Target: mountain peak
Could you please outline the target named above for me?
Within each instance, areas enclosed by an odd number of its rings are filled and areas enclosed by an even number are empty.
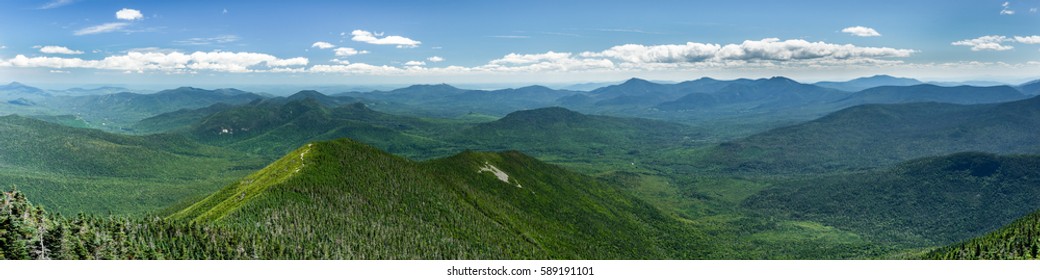
[[[630,79],[621,84],[621,85],[625,86],[640,85],[654,84],[654,83],[647,80],[642,79],[634,77]]]
[[[324,94],[314,90],[302,90],[294,94],[289,97],[291,99],[295,99],[292,97],[326,97],[328,96]]]
[[[769,77],[768,81],[775,82],[781,82],[794,83],[798,83],[798,82],[786,77],[782,76],[774,76],[770,78]]]

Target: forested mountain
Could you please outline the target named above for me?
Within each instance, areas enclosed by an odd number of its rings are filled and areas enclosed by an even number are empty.
[[[378,259],[445,258],[606,258],[665,258],[698,255],[699,241],[677,221],[652,207],[594,179],[543,163],[517,152],[489,153],[468,152],[447,158],[423,162],[412,162],[351,140],[341,139],[305,145],[260,171],[226,187],[222,190],[174,215],[172,219],[226,225],[236,229],[250,230],[261,224],[269,235],[265,242],[281,244],[293,258]]]
[[[1040,258],[1040,217],[1040,210],[1024,216],[1005,226],[981,236],[934,250],[925,255],[924,258],[933,259],[960,259],[979,260],[984,259],[988,260],[1023,259],[1035,259]]]
[[[960,153],[951,155],[914,160],[883,170],[859,173],[813,177],[783,182],[748,198],[743,205],[763,212],[788,218],[811,220],[860,233],[878,242],[929,245],[947,244],[991,231],[1040,208],[1040,176],[1036,176],[1040,166],[1040,156],[1001,156],[979,153]]]
[[[933,103],[919,103],[888,105],[865,105],[849,108],[806,123],[772,130],[735,141],[723,143],[705,155],[705,160],[716,163],[731,171],[776,172],[811,172],[871,168],[920,157],[940,155],[964,151],[978,151],[996,153],[1040,153],[1040,132],[1034,128],[1040,127],[1040,97],[999,104],[961,105]]]
[[[447,145],[425,136],[439,132],[440,126],[415,118],[398,116],[372,111],[360,102],[332,108],[321,105],[317,99],[309,98],[300,100],[281,102],[273,100],[260,101],[219,111],[205,117],[197,123],[193,124],[189,131],[191,137],[205,143],[226,147],[268,157],[276,157],[308,142],[346,137],[375,145],[394,153],[420,157],[427,157],[444,154]]]
[[[921,81],[910,78],[903,78],[886,75],[876,75],[874,76],[857,78],[848,81],[840,82],[819,82],[812,84],[817,86],[851,92],[856,92],[871,88],[883,86],[910,86],[924,84]]]
[[[173,135],[127,136],[89,129],[75,128],[18,116],[0,117],[0,180],[5,188],[15,187],[29,195],[40,197],[36,200],[50,208],[69,214],[80,212],[125,214],[157,210],[186,197],[211,191],[217,186],[230,180],[223,177],[245,166],[256,165],[257,162],[234,154],[227,150],[198,144],[185,137]]]
[[[558,158],[599,158],[623,155],[639,157],[641,153],[653,152],[664,147],[680,146],[692,137],[697,137],[698,133],[688,126],[661,121],[636,118],[623,118],[583,114],[559,107],[537,109],[513,112],[498,120],[479,124],[461,131],[453,142],[463,143],[472,148],[497,150],[514,149],[537,155]]]
[[[703,110],[749,110],[766,111],[786,108],[790,109],[795,108],[812,106],[826,103],[846,97],[848,93],[836,90],[824,88],[812,85],[802,84],[783,77],[775,77],[768,79],[762,79],[751,81],[735,81],[724,87],[712,92],[693,92],[673,101],[661,103],[655,108],[668,111]]]

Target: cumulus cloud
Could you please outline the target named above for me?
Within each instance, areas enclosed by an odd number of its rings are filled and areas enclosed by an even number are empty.
[[[841,32],[848,33],[855,36],[864,37],[876,37],[882,35],[872,28],[861,26],[854,26],[852,27],[848,27],[841,30]]]
[[[1010,3],[1008,2],[1004,2],[1002,5],[1002,9],[999,14],[1002,15],[1014,15],[1015,13],[1015,11],[1010,9]]]
[[[364,50],[360,50],[360,51],[352,48],[346,47],[341,47],[334,50],[336,56],[338,56],[343,57],[356,55],[361,54],[366,54],[369,52]]]
[[[44,46],[39,49],[40,53],[53,54],[63,54],[70,55],[83,54],[83,51],[76,50],[72,50],[66,47],[62,46]]]
[[[579,58],[567,52],[557,52],[549,51],[549,52],[537,54],[521,54],[511,53],[477,68],[479,70],[499,72],[511,72],[528,71],[532,72],[555,71],[578,71],[598,69],[609,69],[615,67],[614,63],[608,59],[586,58]]]
[[[1004,51],[1013,49],[1013,47],[1001,44],[1010,40],[1006,36],[990,35],[988,36],[984,36],[973,39],[962,40],[951,43],[952,45],[961,46],[970,46],[972,51],[982,51],[986,50],[999,51]]]
[[[631,44],[616,46],[600,52],[585,52],[580,55],[586,57],[597,57],[608,58],[627,63],[639,64],[656,63],[688,63],[709,61],[713,62],[732,61],[752,61],[756,60],[779,61],[834,60],[872,59],[898,57],[907,57],[917,51],[909,49],[882,48],[876,47],[862,47],[849,44],[841,45],[822,42],[810,42],[798,39],[782,41],[776,38],[769,38],[756,41],[747,40],[739,44],[731,44],[723,45],[688,42],[684,45],[645,45]]]
[[[22,55],[3,61],[0,65],[19,67],[74,68],[102,69],[107,70],[186,72],[202,70],[208,70],[222,72],[254,72],[266,68],[308,65],[308,58],[299,57],[286,59],[281,59],[268,54],[244,52],[196,52],[188,54],[179,52],[141,52],[131,51],[124,55],[109,56],[99,60],[85,60],[77,58],[44,57],[29,57]]]
[[[121,22],[114,22],[112,23],[107,23],[99,25],[87,27],[74,32],[74,35],[86,35],[104,33],[112,32],[121,30],[130,24],[129,23]]]
[[[421,60],[408,61],[395,66],[352,63],[340,56],[324,64],[312,65],[303,57],[284,59],[261,53],[207,52],[183,53],[173,50],[143,49],[98,60],[86,60],[75,58],[18,56],[6,60],[0,59],[0,66],[13,67],[82,68],[121,70],[130,72],[161,71],[172,73],[194,73],[198,71],[240,72],[315,73],[332,73],[350,75],[433,75],[518,73],[661,71],[672,71],[718,69],[795,69],[835,67],[839,69],[850,67],[874,67],[892,65],[907,65],[895,59],[912,55],[916,50],[876,47],[868,47],[770,38],[759,40],[750,40],[737,44],[721,44],[690,42],[683,44],[645,45],[631,44],[615,46],[604,50],[578,53],[549,51],[541,53],[512,53],[493,59],[482,65],[466,67],[460,66],[427,67],[429,63],[444,62],[443,58],[434,56]],[[348,48],[338,48],[333,51],[354,55],[366,52]]]
[[[124,8],[116,12],[116,18],[122,20],[126,20],[131,21],[143,19],[143,14],[139,10]]]
[[[382,33],[376,34],[363,30],[355,30],[351,32],[353,42],[355,41],[379,45],[395,45],[399,48],[412,47],[416,47],[421,44],[421,42],[405,37],[393,35],[380,38],[380,36],[383,36]]]
[[[1040,36],[1036,35],[1032,35],[1034,36],[1014,36],[1014,40],[1019,43],[1028,44],[1040,44]]]
[[[400,68],[385,65],[381,66],[377,66],[363,63],[353,63],[355,64],[343,65],[315,65],[309,68],[308,71],[314,73],[332,73],[355,74],[383,75],[390,74],[397,74],[406,73],[407,70]]]
[[[332,48],[336,46],[335,45],[327,42],[322,41],[318,41],[318,42],[313,43],[311,47],[313,48],[326,49]]]

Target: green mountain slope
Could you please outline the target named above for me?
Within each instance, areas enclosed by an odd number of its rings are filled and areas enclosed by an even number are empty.
[[[415,118],[390,115],[370,110],[360,102],[336,107],[326,107],[309,97],[301,100],[268,102],[256,102],[219,111],[203,118],[188,131],[191,137],[205,143],[226,147],[272,158],[276,158],[308,142],[346,137],[372,144],[396,154],[403,154],[415,157],[427,157],[447,154],[446,145],[429,137],[442,129],[439,125]]]
[[[123,214],[157,210],[182,198],[210,192],[229,180],[222,178],[228,174],[239,174],[233,169],[251,169],[248,165],[256,165],[255,161],[235,155],[226,150],[196,143],[187,138],[173,135],[126,136],[89,129],[75,128],[17,116],[0,117],[0,186],[7,188],[15,186],[47,207],[69,214],[80,212]]]
[[[1040,258],[1040,210],[1024,216],[1001,228],[981,236],[962,242],[936,249],[924,255],[923,258],[934,259],[1034,259]]]
[[[666,147],[682,146],[691,137],[698,137],[698,133],[693,129],[684,125],[655,120],[635,118],[623,118],[582,114],[559,107],[552,107],[532,110],[517,111],[495,121],[484,123],[463,130],[452,140],[475,149],[508,150],[518,150],[543,158],[566,160],[587,160],[593,158],[602,160],[621,159],[627,165],[634,159],[646,157],[643,154],[655,152]]]
[[[371,259],[428,258],[561,258],[573,259],[654,258],[682,258],[704,254],[703,242],[683,224],[652,207],[594,179],[543,163],[516,152],[490,153],[467,152],[452,157],[424,162],[412,162],[351,140],[342,139],[305,145],[258,172],[173,215],[173,219],[226,225],[242,229],[263,230],[273,242],[294,246],[302,258],[367,258]]]
[[[979,153],[961,153],[951,155],[910,161],[885,170],[800,179],[779,183],[746,199],[743,205],[763,212],[789,218],[811,220],[862,234],[877,242],[933,246],[963,240],[995,229],[1040,207],[1040,172],[1040,156],[1001,156]]]
[[[1040,127],[1040,97],[1006,103],[982,105],[959,105],[932,103],[920,103],[889,105],[865,105],[849,108],[806,123],[772,130],[735,141],[724,143],[703,155],[703,160],[718,164],[729,170],[778,173],[801,172],[814,172],[877,167],[915,158],[967,151],[977,151],[997,153],[1040,153],[1040,132],[1035,128]]]

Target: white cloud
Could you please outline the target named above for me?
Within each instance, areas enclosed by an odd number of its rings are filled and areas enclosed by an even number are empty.
[[[1037,8],[1033,7],[1035,8],[1030,8],[1029,11],[1031,13],[1036,13],[1038,12],[1038,8]]]
[[[313,48],[326,49],[332,48],[336,46],[332,44],[327,42],[322,41],[318,41],[318,42],[313,43],[311,47]]]
[[[861,47],[849,44],[841,45],[822,42],[810,42],[802,40],[788,40],[782,41],[776,38],[768,38],[756,41],[747,40],[738,45],[734,44],[721,45],[689,42],[684,45],[653,45],[649,46],[634,44],[621,45],[599,52],[585,52],[580,55],[586,57],[597,57],[608,58],[627,63],[638,64],[669,63],[721,62],[726,61],[755,61],[759,60],[774,61],[789,61],[824,60],[847,61],[859,59],[872,59],[896,57],[907,57],[917,51],[909,49],[904,49],[869,47]]]
[[[268,54],[243,52],[196,52],[189,54],[178,52],[141,52],[131,51],[124,55],[109,56],[99,60],[85,60],[77,58],[45,57],[27,57],[22,55],[0,62],[0,65],[18,67],[75,68],[134,71],[140,72],[149,71],[184,72],[206,70],[221,72],[250,72],[268,70],[267,68],[308,65],[308,58],[299,57],[286,59],[281,59]]]
[[[341,48],[336,48],[334,51],[336,56],[344,57],[349,56],[357,55],[360,54],[367,54],[368,52],[369,51],[361,50],[357,50],[352,48],[346,47],[339,47]]]
[[[72,50],[66,47],[60,46],[42,46],[39,51],[42,53],[51,54],[65,54],[69,55],[82,54],[85,52],[77,50]]]
[[[854,26],[852,27],[848,27],[841,30],[841,32],[848,33],[855,36],[864,37],[876,37],[882,35],[872,28],[861,26]]]
[[[71,4],[75,2],[74,0],[54,0],[38,8],[39,9],[51,9],[60,7]]]
[[[143,14],[139,10],[124,8],[116,12],[116,18],[118,19],[131,21],[143,19]]]
[[[213,37],[205,38],[192,38],[178,41],[174,41],[174,43],[182,45],[202,45],[221,44],[225,44],[235,42],[240,40],[241,38],[235,35],[221,35]]]
[[[1014,36],[1014,40],[1019,43],[1028,44],[1040,44],[1040,36],[1036,35],[1032,35],[1034,36]]]
[[[6,49],[7,48],[6,45],[0,45],[0,49]]]
[[[112,23],[107,23],[99,25],[87,27],[74,32],[75,35],[86,35],[104,33],[112,32],[121,30],[130,24],[129,23],[123,22],[114,22]]]
[[[1003,42],[1010,41],[1006,36],[990,35],[976,38],[953,42],[952,45],[961,46],[970,46],[972,51],[981,51],[985,50],[1000,51],[1004,51],[1013,49],[1013,46],[1002,45]]]
[[[499,72],[525,72],[564,71],[580,71],[598,69],[610,69],[615,67],[614,63],[608,59],[578,58],[567,52],[557,52],[549,51],[549,52],[537,54],[521,54],[511,53],[502,57],[503,58],[493,60],[484,66],[476,67],[480,70]]]
[[[381,75],[406,73],[405,69],[385,65],[381,66],[370,65],[363,63],[353,63],[355,64],[343,65],[315,65],[308,69],[308,72],[317,73],[333,73],[356,74]]]
[[[1002,15],[1011,15],[1015,14],[1015,11],[1010,9],[1010,3],[1008,2],[1004,2],[1002,5],[1002,9],[999,14]]]
[[[103,69],[133,72],[157,71],[171,73],[196,73],[200,71],[227,72],[265,72],[392,76],[403,75],[440,75],[574,73],[642,73],[646,72],[675,73],[714,71],[749,71],[755,73],[784,70],[801,71],[805,69],[868,69],[909,65],[893,59],[912,55],[916,50],[833,44],[771,38],[726,45],[693,42],[671,45],[619,45],[604,50],[578,53],[549,51],[542,53],[510,53],[481,65],[468,67],[459,66],[427,67],[430,63],[445,61],[442,57],[435,56],[420,60],[408,61],[395,66],[352,63],[340,56],[324,64],[310,65],[308,59],[301,57],[284,59],[261,53],[207,52],[183,53],[178,51],[153,48],[128,51],[125,55],[116,55],[97,60],[85,60],[77,58],[17,56],[11,59],[0,59],[0,66],[12,67],[75,68]],[[366,52],[352,49],[341,52],[359,54]]]
[[[395,45],[399,48],[410,47],[416,47],[421,44],[421,42],[400,36],[392,35],[379,38],[383,33],[373,34],[372,32],[361,30],[355,30],[351,32],[353,42],[356,41],[379,45]]]

